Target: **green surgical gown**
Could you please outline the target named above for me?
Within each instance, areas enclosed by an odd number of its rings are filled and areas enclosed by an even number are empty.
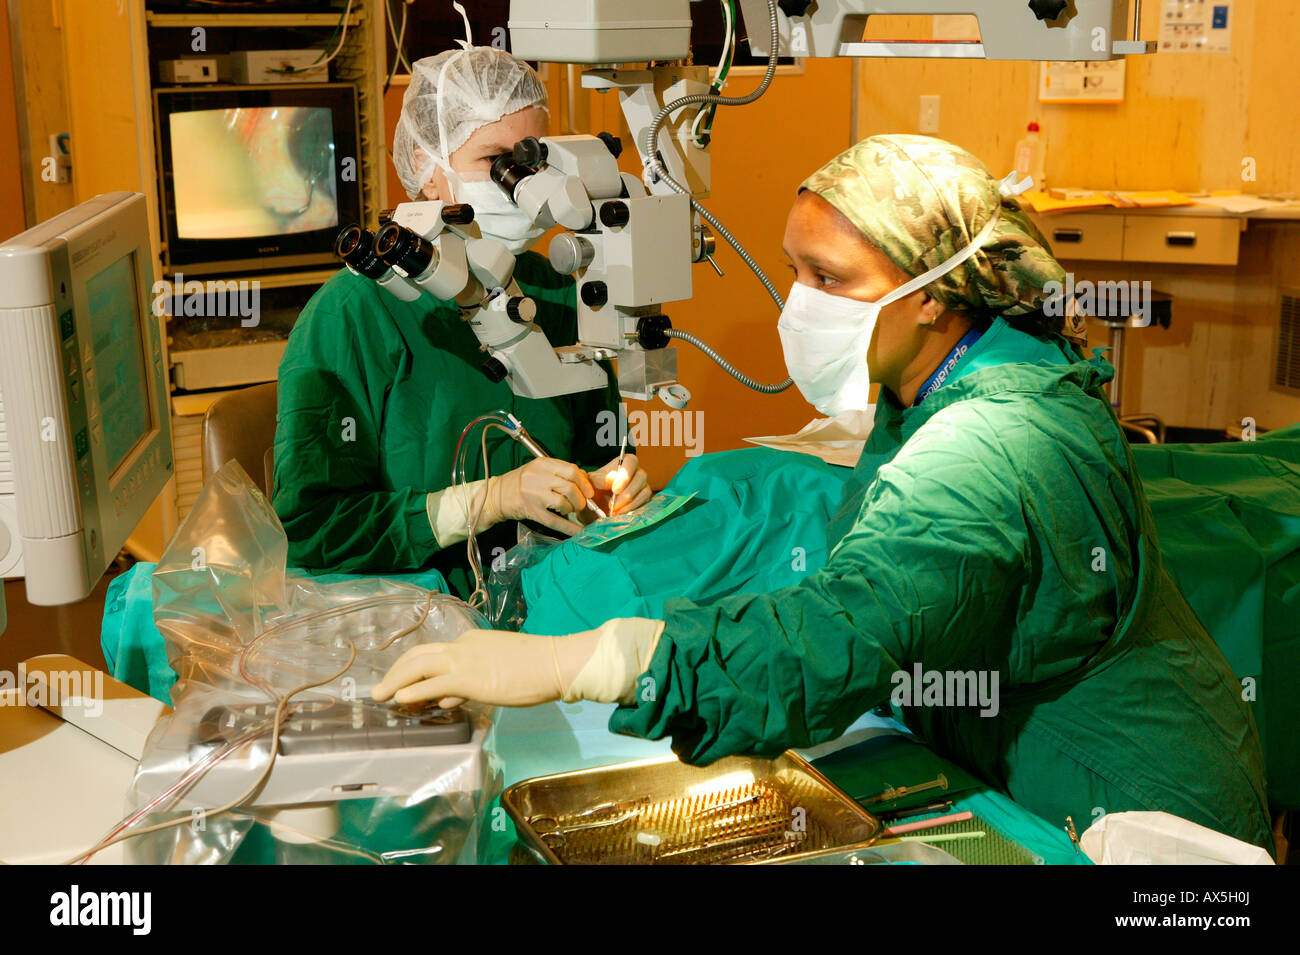
[[[1253,718],[1232,671],[1164,568],[1130,451],[1100,387],[1112,376],[1109,364],[1019,332],[999,318],[964,358],[947,383],[918,406],[904,409],[882,394],[871,435],[829,531],[832,552],[825,566],[792,587],[698,603],[679,598],[665,603],[666,628],[633,704],[615,710],[610,729],[649,738],[672,736],[674,749],[686,762],[705,763],[733,753],[768,755],[833,739],[865,711],[887,702],[934,750],[980,775],[1050,822],[1064,826],[1067,814],[1080,832],[1106,812],[1160,809],[1271,849],[1263,757]],[[978,679],[989,692],[997,712],[979,702]],[[930,697],[937,676],[949,693]]]
[[[617,455],[617,446],[601,447],[597,440],[619,403],[613,376],[606,388],[547,400],[516,397],[506,383],[491,383],[479,369],[487,355],[454,306],[426,295],[414,303],[401,302],[369,280],[342,269],[317,292],[297,319],[280,366],[273,503],[287,533],[290,566],[349,573],[379,573],[436,568],[462,596],[470,592],[465,545],[438,548],[426,511],[426,494],[450,486],[456,443],[465,425],[479,414],[498,409],[513,412],[552,455],[594,469]],[[575,294],[572,279],[557,275],[540,255],[528,252],[518,258],[515,275],[521,289],[538,303],[538,321],[556,346],[576,342]],[[524,447],[492,430],[488,440],[491,474],[500,474],[532,459]],[[512,521],[478,535],[485,559],[516,543]],[[468,479],[483,477],[476,432]]]

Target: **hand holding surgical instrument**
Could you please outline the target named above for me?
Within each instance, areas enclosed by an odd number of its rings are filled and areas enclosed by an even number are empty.
[[[514,431],[507,431],[508,434],[526,448],[535,458],[542,459],[550,456],[544,447],[528,432],[520,421],[512,413],[507,413],[506,417],[514,427]],[[586,498],[586,508],[597,518],[604,518],[609,516],[589,498]]]

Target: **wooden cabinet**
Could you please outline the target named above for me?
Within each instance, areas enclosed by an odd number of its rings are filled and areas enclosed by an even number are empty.
[[[24,7],[47,7],[54,11],[55,27],[44,32],[51,40],[41,52],[24,50],[24,70],[50,72],[51,61],[60,62],[71,132],[73,203],[107,191],[139,191],[147,197],[155,256],[155,280],[167,278],[161,268],[162,235],[153,97],[153,87],[162,85],[157,61],[221,49],[325,48],[333,52],[344,12],[220,12],[214,9],[182,14],[150,12],[144,0],[22,0]],[[283,343],[250,340],[223,348],[168,349],[174,425],[174,443],[178,478],[143,525],[131,541],[137,555],[154,559],[198,492],[201,472],[195,401],[208,401],[212,394],[186,394],[186,389],[239,386],[274,379]],[[341,49],[331,64],[331,82],[351,83],[357,88],[364,218],[373,228],[387,203],[388,163],[383,91],[387,68],[387,26],[384,0],[353,0]],[[285,271],[221,275],[224,281],[256,280],[261,287],[320,285],[333,270]],[[203,52],[192,47],[200,39],[207,44]]]
[[[1125,261],[1182,264],[1237,265],[1242,219],[1202,216],[1148,216],[1125,214],[1123,218],[1123,257]]]
[[[1172,213],[1166,210],[1116,212],[1108,210],[1038,215],[1033,218],[1048,239],[1057,258],[1063,260],[1231,266],[1238,263],[1240,234],[1245,228],[1245,219],[1215,213],[1201,214]]]
[[[1060,259],[1080,259],[1104,261],[1121,261],[1123,256],[1124,220],[1119,216],[1090,215],[1085,213],[1064,213],[1038,218],[1038,224],[1048,238],[1056,257]]]

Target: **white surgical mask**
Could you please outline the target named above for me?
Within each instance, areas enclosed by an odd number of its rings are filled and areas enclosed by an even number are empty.
[[[453,196],[450,201],[469,204],[475,211],[475,219],[484,237],[500,241],[516,256],[527,250],[546,230],[534,225],[528,214],[514,204],[497,184],[489,179],[466,180],[462,175],[444,166],[444,173]]]
[[[880,312],[888,304],[914,293],[966,261],[978,251],[992,231],[998,219],[996,212],[967,246],[951,258],[871,303],[832,294],[797,282],[792,288],[777,325],[788,371],[804,398],[823,414],[832,417],[848,410],[866,409],[871,381],[866,357]],[[1014,195],[1028,187],[1032,179],[1013,184],[1014,172],[1000,183],[1002,195]]]

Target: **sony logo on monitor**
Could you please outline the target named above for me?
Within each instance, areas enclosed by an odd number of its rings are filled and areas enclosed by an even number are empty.
[[[259,254],[263,254],[275,252],[279,250],[279,246],[272,246],[268,247],[264,247],[258,249]]]

